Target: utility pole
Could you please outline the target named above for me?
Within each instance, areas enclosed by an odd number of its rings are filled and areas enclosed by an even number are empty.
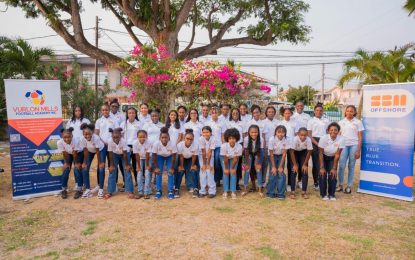
[[[278,72],[279,68],[278,67],[278,63],[276,63],[276,81],[277,95],[277,100],[278,102],[279,92],[279,81],[278,83],[279,77]]]
[[[96,102],[98,102],[98,59],[95,59],[95,92]],[[99,48],[98,47],[99,29],[99,20],[98,16],[96,16],[95,33],[95,47]],[[95,113],[95,117],[97,120],[98,116],[98,110],[96,107]]]
[[[324,105],[324,86],[325,70],[325,65],[323,62],[322,67],[322,94],[321,101]]]

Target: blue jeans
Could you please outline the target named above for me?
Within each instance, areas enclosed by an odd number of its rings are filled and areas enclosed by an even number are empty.
[[[150,183],[151,181],[151,172],[145,169],[145,164],[146,160],[144,159],[140,159],[140,169],[137,169],[138,173],[137,177],[138,191],[139,194],[143,194],[147,195],[151,193]],[[144,180],[144,186],[143,183],[143,178]],[[143,191],[144,188],[144,193]]]
[[[157,154],[156,161],[157,159],[157,164],[160,171],[156,176],[156,188],[157,192],[161,192],[162,190],[162,176],[163,172],[167,172],[168,176],[168,191],[169,193],[173,191],[174,185],[174,178],[173,173],[169,173],[172,166],[172,156],[165,157],[158,155]]]
[[[123,157],[123,154],[119,154],[113,153],[113,163],[115,167],[113,171],[110,174],[108,178],[108,184],[107,189],[109,193],[114,193],[116,190],[117,183],[116,182],[116,172],[119,164],[121,163],[122,167],[124,168],[125,180],[125,192],[130,193],[134,192],[133,191],[133,183],[131,173],[130,171],[125,170],[126,162]],[[127,153],[127,158],[129,158],[129,153]]]
[[[272,174],[272,164],[270,163],[269,177],[269,181],[267,187],[267,196],[270,197],[275,198],[273,197],[281,198],[285,198],[286,182],[286,176],[284,172],[283,171],[280,175],[278,172],[275,176]],[[274,156],[274,160],[276,168],[278,169],[279,165],[281,164],[282,156],[283,155],[272,155],[270,156]]]
[[[70,154],[68,155],[69,159],[68,166],[63,172],[61,178],[62,189],[67,189],[68,185],[69,174],[71,170],[71,168],[73,161],[74,160],[73,155]]]
[[[347,186],[352,187],[355,169],[356,160],[355,157],[358,147],[358,145],[353,145],[351,146],[345,146],[345,147],[342,151],[339,160],[338,175],[339,181],[339,185],[343,185],[344,181],[344,174],[346,166],[347,160],[349,160],[348,163],[348,177]]]
[[[223,174],[222,157],[220,154],[220,147],[216,147],[214,150],[214,176],[215,182],[220,182],[221,179],[222,181]]]
[[[174,179],[174,183],[175,189],[179,190],[181,186],[183,175],[188,176],[189,176],[188,180],[186,184],[189,189],[195,189],[193,188],[199,189],[200,185],[199,184],[199,171],[190,169],[192,164],[192,158],[188,158],[187,160],[185,157],[183,163],[184,171],[178,171],[177,174],[175,172]]]
[[[75,164],[74,169],[75,180],[77,184],[79,189],[82,189],[83,183],[84,185],[83,181],[82,170],[79,170]],[[77,163],[78,163],[82,164],[83,162],[84,155],[83,151],[79,151],[81,152],[77,152]]]
[[[86,158],[86,169],[82,169],[82,171],[83,183],[86,189],[90,189],[90,175],[89,177],[90,167],[92,162],[94,158],[96,153],[94,153],[88,152],[88,158]],[[99,172],[103,175],[105,175],[105,169],[101,169],[98,167]],[[102,173],[103,171],[104,173]]]
[[[260,151],[259,162],[256,162],[256,156],[249,155],[249,159],[251,163],[250,165],[252,168],[253,166],[256,173],[257,179],[257,183],[258,187],[262,187],[264,182],[262,169],[264,158],[264,151],[261,147]],[[251,170],[244,172],[244,186],[246,187],[248,186],[250,174]],[[255,169],[255,165],[258,164],[262,165],[261,166],[261,170],[257,172]]]
[[[102,189],[104,188],[105,176],[105,163],[107,156],[107,147],[104,147],[99,153],[100,158],[101,162],[104,162],[104,165],[102,169],[101,169],[98,164],[97,170],[98,168],[98,180],[99,188]],[[116,167],[118,166],[116,165],[115,165]]]
[[[236,180],[237,182],[236,172],[233,174],[229,173],[229,175],[223,175],[223,188],[224,192],[229,192],[227,191],[236,192]],[[220,156],[222,169],[227,169],[231,170],[232,168],[233,159],[234,160],[240,161],[238,157],[231,158],[228,158],[228,163],[229,164],[225,165],[224,158],[223,156]],[[235,165],[235,166],[233,169],[236,171],[238,164],[238,161]]]
[[[334,163],[334,156],[329,156],[323,155],[324,157],[324,162],[325,174],[319,176],[319,180],[320,192],[321,197],[325,197],[328,194],[329,197],[335,197],[335,192],[337,181],[336,177],[330,174],[331,169],[333,169]]]

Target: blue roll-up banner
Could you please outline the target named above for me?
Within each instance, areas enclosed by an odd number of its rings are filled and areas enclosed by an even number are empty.
[[[382,196],[409,201],[413,201],[413,175],[415,127],[415,83],[398,83],[394,84],[367,85],[363,87],[363,122],[365,129],[363,137],[360,180],[358,192]]]
[[[10,150],[12,182],[13,199],[27,199],[33,197],[56,194],[61,190],[61,180],[63,161],[63,155],[57,151],[57,142],[60,137],[60,130],[62,126],[62,111],[61,102],[60,81],[53,80],[49,81],[43,80],[5,80],[5,87],[10,143]]]

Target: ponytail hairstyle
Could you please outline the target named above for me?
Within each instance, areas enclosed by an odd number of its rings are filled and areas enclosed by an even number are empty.
[[[137,133],[137,138],[140,133],[141,133],[145,134],[146,138],[148,135],[147,131],[141,129],[141,131],[140,129]]]
[[[258,109],[260,113],[262,112],[260,106],[254,104],[253,106],[252,104],[250,111],[251,111],[251,115],[255,109]]]
[[[283,125],[278,125],[275,130],[274,135],[275,137],[277,133],[280,129],[284,131],[284,136],[286,139],[287,135],[287,130],[285,126]]]
[[[346,105],[345,111],[349,108],[353,108],[354,110],[353,118],[354,117],[358,116],[357,115],[357,110],[355,106],[353,105],[348,105],[347,107]]]
[[[109,131],[111,133],[113,134],[111,135],[117,134],[121,134],[123,129],[119,127],[117,128],[113,128],[115,129],[110,128]]]
[[[167,134],[170,138],[169,133],[169,129],[166,127],[162,127],[160,130],[160,138],[162,134]]]
[[[307,128],[303,127],[301,127],[300,129],[299,127],[298,133],[301,133],[299,132],[305,131],[307,134],[308,132]]]
[[[115,98],[110,102],[110,106],[113,104],[117,104],[119,106],[120,105],[117,98]]]
[[[259,155],[260,151],[260,134],[260,130],[258,126],[254,124],[255,125],[251,125],[248,130],[248,150],[251,155],[255,156]],[[258,132],[258,136],[256,140],[255,141],[255,148],[253,151],[253,141],[249,133],[250,133],[251,128],[252,129],[256,128]]]
[[[194,140],[194,136],[193,129],[186,129],[185,132],[185,137],[187,135],[191,135],[193,138]]]
[[[95,130],[95,126],[96,125],[92,124],[83,123],[82,125],[81,123],[80,129],[84,131],[84,130],[88,130],[92,132]]]
[[[283,116],[286,110],[287,112],[287,110],[290,111],[291,115],[293,114],[293,110],[291,108],[287,107],[281,107],[280,110],[280,115]]]
[[[63,128],[60,130],[61,134],[63,134],[68,133],[72,135],[72,133],[74,130],[74,128],[73,127],[69,127],[68,129]]]
[[[138,117],[138,113],[137,109],[132,106],[131,106],[127,109],[126,114],[126,123],[128,120],[128,111],[130,110],[134,110],[135,114],[135,120],[139,121]]]
[[[320,102],[318,102],[314,107],[314,112],[317,108],[322,107],[320,108],[324,109],[323,106],[324,105]]]
[[[210,131],[208,132],[212,133],[212,128],[209,126],[205,126],[202,128],[202,132],[205,130]]]
[[[339,124],[335,122],[333,122],[329,124],[327,128],[327,133],[328,133],[330,128],[332,127],[336,127],[338,130],[339,132],[341,128]]]

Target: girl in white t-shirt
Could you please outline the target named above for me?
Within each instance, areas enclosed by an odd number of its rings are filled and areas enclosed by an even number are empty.
[[[80,126],[83,131],[83,136],[80,140],[79,146],[83,151],[82,173],[83,183],[85,190],[81,198],[89,198],[93,195],[90,189],[90,178],[89,173],[91,164],[96,154],[97,156],[98,168],[98,175],[97,182],[103,186],[104,182],[105,174],[105,165],[102,158],[99,154],[103,151],[105,151],[105,146],[101,139],[98,135],[94,133],[95,126],[92,124],[84,124]],[[104,194],[102,188],[100,192],[98,192],[98,198],[103,198]]]
[[[126,140],[122,136],[122,128],[118,128],[114,129],[110,129],[112,136],[108,143],[108,148],[110,163],[107,191],[109,192],[105,195],[105,199],[109,199],[116,190],[117,183],[116,182],[116,169],[121,162],[123,168],[125,179],[125,192],[128,193],[128,198],[132,199],[135,198],[133,191],[133,183],[131,174],[130,170],[129,155],[130,149],[127,144]]]
[[[212,130],[209,125],[202,128],[202,135],[199,139],[198,145],[199,151],[200,178],[200,186],[199,195],[204,196],[206,195],[206,189],[208,186],[208,198],[214,198],[216,195],[216,183],[214,177],[214,160],[215,140],[212,135]]]
[[[351,105],[346,107],[345,118],[338,122],[341,128],[340,135],[345,138],[345,147],[340,156],[338,173],[339,185],[337,191],[343,191],[344,178],[345,168],[348,161],[348,172],[347,185],[344,191],[346,194],[350,194],[352,190],[353,181],[355,169],[356,160],[358,160],[361,156],[362,138],[362,134],[365,129],[361,121],[355,117],[357,113],[355,106]]]
[[[162,195],[162,173],[168,174],[168,199],[174,199],[174,192],[173,194],[174,186],[174,170],[172,166],[175,164],[177,150],[177,146],[170,142],[170,136],[169,138],[168,128],[164,127],[160,129],[160,137],[158,141],[152,145],[152,155],[153,163],[155,166],[154,172],[156,175],[156,192],[155,199],[161,199]]]
[[[337,167],[340,156],[345,145],[345,141],[343,137],[339,135],[340,129],[341,129],[338,123],[331,123],[328,127],[328,134],[323,136],[319,141],[320,174],[319,184],[320,188],[320,194],[323,200],[336,200],[335,193],[336,189],[337,177]]]
[[[184,141],[181,141],[177,146],[177,152],[179,160],[178,167],[178,172],[175,176],[175,187],[174,194],[175,198],[181,197],[179,192],[183,176],[185,175],[189,175],[193,183],[199,183],[197,162],[198,158],[198,145],[196,141],[195,143],[193,132],[191,129],[187,129],[184,137]],[[198,197],[199,195],[198,185],[195,185],[193,192],[193,197]]]
[[[268,151],[269,149],[270,164],[269,181],[267,187],[267,196],[271,198],[285,199],[286,179],[286,175],[284,174],[285,162],[287,151],[290,147],[290,143],[286,136],[286,130],[285,126],[280,125],[275,128],[274,135],[269,140]]]
[[[313,150],[311,139],[308,135],[307,129],[302,126],[299,130],[297,135],[292,139],[290,148],[292,164],[293,166],[291,178],[288,183],[291,183],[291,189],[290,198],[295,199],[296,176],[298,173],[298,180],[301,185],[299,185],[302,189],[302,196],[304,199],[308,199],[307,191],[308,181],[308,164],[311,154]]]
[[[237,129],[232,128],[225,131],[224,138],[225,142],[221,146],[220,153],[222,165],[223,173],[224,173],[223,178],[223,198],[227,198],[228,194],[228,191],[232,191],[231,192],[232,199],[236,199],[236,178],[237,180],[236,171],[240,155],[242,157],[243,148],[238,142],[240,138],[241,138]]]
[[[147,139],[147,132],[144,130],[139,130],[137,134],[137,139],[133,145],[133,152],[136,158],[138,174],[137,178],[138,192],[138,198],[144,197],[144,199],[149,199],[151,191],[150,184],[151,186],[150,159],[151,145]],[[143,185],[143,177],[144,179],[144,188]]]
[[[256,125],[251,125],[248,130],[248,136],[245,137],[244,140],[245,162],[246,161],[245,167],[244,182],[244,189],[241,195],[244,196],[248,193],[248,185],[251,169],[253,167],[255,171],[257,179],[257,184],[259,191],[258,191],[260,196],[263,197],[262,176],[262,161],[264,157],[264,143],[263,139],[260,134],[260,128]]]
[[[75,179],[77,183],[79,188],[82,188],[82,183],[79,187],[79,176],[80,174],[79,169],[75,162],[77,162],[77,145],[75,140],[73,137],[72,133],[74,129],[71,127],[68,129],[61,129],[61,139],[57,143],[57,150],[63,154],[64,162],[63,168],[63,172],[61,177],[62,189],[61,196],[63,199],[67,199],[68,191],[67,192],[69,175],[73,163],[74,165],[74,171]],[[78,194],[78,199],[80,194],[80,190],[76,190],[76,194]]]

